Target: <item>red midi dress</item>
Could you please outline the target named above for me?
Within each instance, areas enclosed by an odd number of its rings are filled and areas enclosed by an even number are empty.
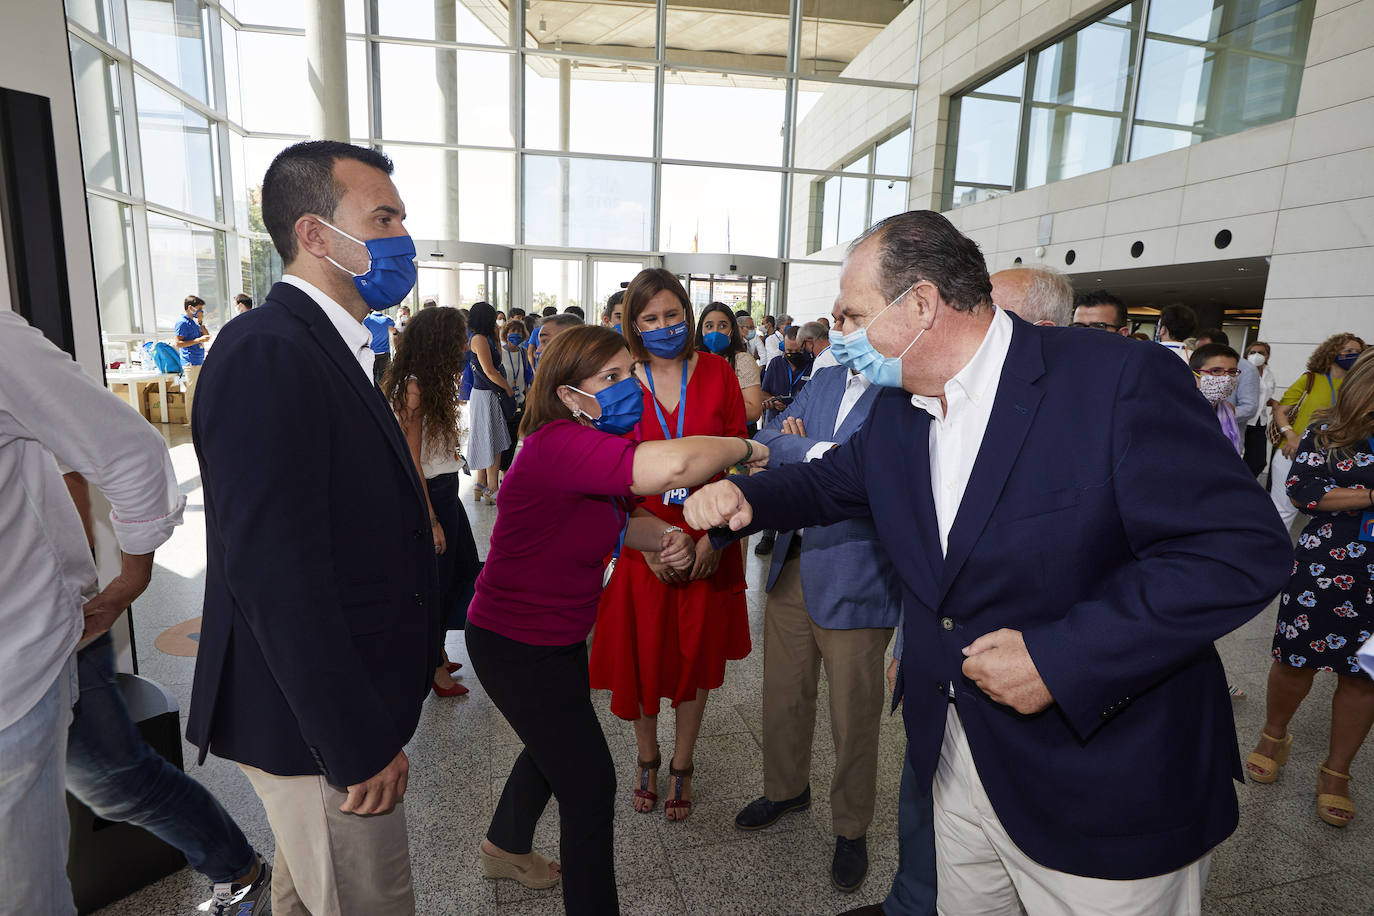
[[[653,574],[641,553],[625,546],[599,604],[590,663],[591,687],[612,690],[611,711],[621,719],[633,720],[643,714],[656,715],[664,698],[673,706],[694,699],[699,688],[714,689],[722,685],[726,661],[745,658],[750,650],[742,545],[735,543],[723,550],[714,576],[678,585],[666,585]],[[747,436],[744,405],[737,377],[729,362],[713,354],[699,353],[686,390],[683,435]],[[645,386],[643,419],[627,436],[648,442],[670,438],[660,424],[652,392]],[[668,505],[662,496],[649,496],[639,504],[667,524],[681,526],[696,542],[706,533],[686,526],[681,505]],[[680,405],[670,413],[660,407],[672,438],[676,436]]]

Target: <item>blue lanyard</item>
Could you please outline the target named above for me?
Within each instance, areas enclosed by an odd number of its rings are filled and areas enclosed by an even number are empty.
[[[804,367],[798,369],[796,375],[793,374],[790,368],[785,368],[785,371],[787,371],[789,383],[789,394],[792,394],[793,387],[804,371]]]
[[[628,526],[630,519],[630,511],[621,507],[616,500],[613,504],[618,518],[623,516],[623,521],[616,549],[613,556],[617,560],[621,554],[628,530]]]
[[[686,409],[685,404],[688,380],[688,367],[689,359],[683,359],[682,378],[679,403],[677,409],[678,413],[676,438],[682,438],[683,434]],[[666,439],[670,440],[675,438],[669,430],[666,418],[657,399],[653,380],[652,367],[645,365],[646,375],[651,392],[654,408],[661,428]]]

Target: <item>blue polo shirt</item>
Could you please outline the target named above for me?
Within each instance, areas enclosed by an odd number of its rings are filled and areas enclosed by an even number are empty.
[[[390,338],[389,329],[395,326],[395,321],[381,312],[370,312],[363,320],[363,324],[372,333],[371,349],[374,354],[388,354],[390,350]]]
[[[202,335],[199,323],[192,317],[184,315],[175,328],[175,333],[178,339],[183,341],[199,339]],[[204,347],[201,343],[176,349],[184,366],[198,366],[204,363]]]

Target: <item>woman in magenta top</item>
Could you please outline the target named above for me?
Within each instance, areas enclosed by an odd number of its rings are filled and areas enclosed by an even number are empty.
[[[696,558],[696,547],[682,530],[653,517],[629,518],[636,497],[703,483],[734,462],[765,463],[768,454],[760,445],[740,438],[695,436],[662,442],[637,443],[619,437],[641,419],[643,399],[623,337],[604,328],[586,327],[566,331],[543,350],[521,425],[522,446],[506,478],[488,557],[467,615],[466,646],[481,683],[525,745],[511,770],[480,852],[485,876],[512,878],[529,887],[549,887],[562,877],[565,909],[570,915],[618,913],[612,849],[615,773],[607,744],[591,702],[585,642],[595,620],[604,574],[604,558],[623,546],[660,553],[666,565],[689,571]],[[531,850],[534,828],[552,793],[559,802],[562,867]]]

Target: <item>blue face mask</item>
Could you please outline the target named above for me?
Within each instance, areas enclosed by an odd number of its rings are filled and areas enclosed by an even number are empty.
[[[622,334],[622,323],[618,322],[611,326],[611,330],[618,334]]]
[[[654,355],[667,359],[675,358],[681,353],[688,339],[688,329],[685,320],[671,326],[644,331],[640,335],[646,348]]]
[[[507,337],[509,343],[512,347],[519,348],[524,340],[523,336],[519,334],[512,334]]]
[[[750,329],[745,332],[745,339],[752,341],[756,338],[756,333],[757,333],[754,329]]]
[[[730,346],[730,336],[721,332],[714,331],[706,333],[703,337],[703,341],[706,347],[712,352],[718,354],[722,353]]]
[[[370,261],[369,270],[362,274],[356,274],[326,256],[330,263],[352,276],[356,287],[366,304],[374,310],[383,310],[394,306],[404,300],[414,287],[417,278],[416,253],[412,239],[408,235],[385,237],[361,241],[321,218],[320,222],[346,238],[367,248]]]
[[[644,405],[641,387],[635,378],[627,377],[591,395],[571,385],[566,386],[571,390],[589,397],[595,397],[601,410],[600,417],[592,417],[579,410],[574,411],[575,416],[586,416],[596,429],[615,435],[621,435],[633,429],[642,417]]]
[[[1352,369],[1359,357],[1359,354],[1344,355],[1338,356],[1334,359],[1334,363],[1347,372]]]
[[[908,289],[890,302],[866,325],[847,335],[833,330],[829,334],[831,349],[840,364],[859,372],[875,385],[897,388],[902,387],[902,359],[925,331],[920,331],[903,352],[897,357],[885,357],[869,343],[867,330],[880,316],[908,293],[912,287]]]

